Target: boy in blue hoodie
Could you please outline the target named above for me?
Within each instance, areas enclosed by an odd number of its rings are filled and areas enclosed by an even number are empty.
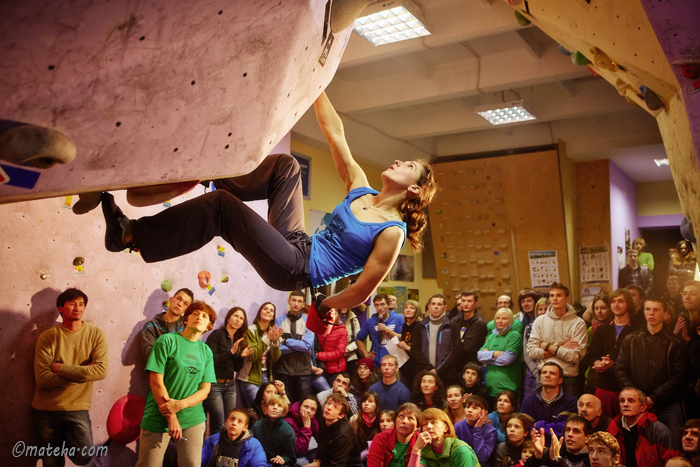
[[[249,420],[248,414],[244,408],[234,408],[228,413],[223,430],[208,437],[205,441],[202,452],[202,467],[214,467],[218,465],[227,465],[243,467],[267,467],[267,461],[264,449],[258,440],[253,437],[252,433],[248,430]]]
[[[488,463],[496,443],[497,437],[497,431],[488,421],[488,403],[483,397],[476,395],[467,396],[465,403],[465,409],[466,419],[458,422],[454,425],[456,437],[467,443],[474,451],[480,463]]]

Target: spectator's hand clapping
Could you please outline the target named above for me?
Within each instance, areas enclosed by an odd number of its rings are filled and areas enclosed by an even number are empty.
[[[249,356],[252,352],[252,348],[250,346],[246,346],[241,352],[241,357],[245,358]]]
[[[231,353],[234,354],[237,352],[240,345],[243,340],[244,342],[244,338],[240,338],[234,343],[231,349]]]
[[[552,429],[550,429],[551,438],[550,455],[551,460],[556,461],[557,458],[560,457],[560,451],[563,441],[564,437],[558,438]]]

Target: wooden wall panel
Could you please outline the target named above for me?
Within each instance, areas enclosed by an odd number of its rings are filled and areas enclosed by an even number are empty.
[[[485,318],[492,319],[497,295],[504,293],[517,294],[521,288],[530,286],[528,250],[558,250],[560,279],[568,285],[569,275],[564,216],[557,150],[435,164],[436,176],[442,190],[430,208],[432,231],[439,285],[447,297],[460,289],[474,288],[480,291],[480,302]]]
[[[576,198],[577,202],[577,226],[578,246],[610,245],[611,233],[610,182],[610,169],[608,160],[576,162],[577,184]],[[612,281],[602,285],[608,292],[612,291]],[[616,252],[610,250],[611,258],[616,258]]]

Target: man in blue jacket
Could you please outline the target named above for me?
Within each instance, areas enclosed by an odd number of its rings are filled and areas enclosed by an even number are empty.
[[[533,428],[538,431],[543,427],[545,434],[549,434],[552,428],[558,437],[562,436],[565,423],[569,416],[577,413],[577,398],[573,395],[562,390],[563,379],[563,370],[557,363],[550,361],[543,365],[540,376],[542,386],[541,390],[527,395],[524,399],[521,408],[521,412],[531,416],[535,421]]]
[[[214,434],[207,438],[202,449],[202,467],[214,467],[218,465],[237,465],[241,467],[267,467],[267,461],[264,449],[259,441],[253,437],[248,429],[249,419],[246,410],[242,408],[234,408],[229,413],[226,420],[224,429],[220,432]]]
[[[374,297],[373,301],[377,314],[367,319],[363,324],[356,336],[356,340],[357,346],[365,358],[370,358],[373,360],[375,367],[380,367],[382,358],[387,354],[386,345],[393,336],[398,335],[400,336],[404,322],[403,316],[390,311],[388,308],[388,298],[386,294],[378,294]],[[369,336],[371,343],[371,351],[368,352],[364,341]]]

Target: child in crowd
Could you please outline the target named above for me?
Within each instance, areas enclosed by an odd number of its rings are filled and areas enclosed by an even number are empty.
[[[362,458],[365,458],[369,443],[377,433],[381,432],[380,425],[380,419],[381,407],[378,394],[372,391],[366,391],[361,398],[361,409],[360,413],[353,415],[350,419],[350,424],[355,432],[358,439],[360,448],[362,452]]]
[[[483,380],[483,372],[482,368],[478,363],[470,362],[465,365],[463,372],[464,386],[466,395],[478,395],[488,400],[487,388],[483,386],[482,382]]]
[[[380,422],[379,420],[380,431],[384,431],[391,430],[395,428],[395,421],[396,415],[393,410],[383,410],[380,414]]]
[[[224,429],[208,437],[205,442],[202,450],[201,463],[203,467],[231,466],[246,467],[264,467],[268,465],[266,454],[261,444],[248,429],[249,423],[249,418],[247,410],[243,408],[234,408],[229,412],[225,421]]]
[[[464,406],[466,398],[469,397],[465,394],[463,386],[453,385],[447,388],[447,406],[445,410],[454,426],[460,421],[465,419],[466,417]]]
[[[455,432],[457,437],[472,447],[480,463],[484,463],[489,460],[496,444],[497,438],[497,434],[496,430],[488,421],[488,402],[482,396],[472,395],[467,397],[465,404],[466,419],[459,422],[455,425]]]
[[[374,372],[374,363],[372,359],[368,358],[363,358],[358,361],[357,368],[357,372],[352,377],[351,383],[352,385],[352,391],[358,400],[373,384],[379,381],[379,379]]]
[[[269,463],[278,465],[295,466],[296,462],[295,441],[294,429],[282,418],[287,414],[289,406],[286,398],[280,395],[274,395],[268,401],[266,405],[266,410],[267,417],[255,423],[252,430],[253,436],[259,440],[262,445]]]
[[[519,463],[522,457],[522,451],[524,450],[526,441],[531,440],[530,428],[532,420],[528,415],[520,413],[515,413],[507,420],[506,431],[506,441],[498,445],[495,450],[492,465],[494,467],[512,467]]]
[[[488,417],[491,423],[497,431],[498,438],[497,443],[501,443],[505,441],[506,437],[505,427],[508,420],[513,413],[517,412],[517,395],[515,392],[508,390],[504,390],[497,395],[496,406],[496,410],[490,413]]]
[[[517,466],[521,467],[524,466],[525,462],[531,457],[535,454],[535,449],[534,444],[532,440],[528,440],[523,443],[521,455],[521,458]]]

